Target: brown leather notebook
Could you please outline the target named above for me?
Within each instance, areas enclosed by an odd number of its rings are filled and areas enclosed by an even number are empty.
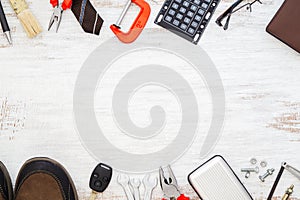
[[[272,20],[267,27],[266,31],[300,53],[300,0],[285,0],[285,1]]]

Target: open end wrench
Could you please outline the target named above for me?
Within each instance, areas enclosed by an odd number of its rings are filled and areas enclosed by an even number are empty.
[[[120,174],[119,176],[118,174],[117,180],[118,182],[122,187],[126,195],[128,200],[134,200],[134,198],[130,189],[129,184],[129,177],[126,175]]]
[[[143,180],[144,188],[145,186],[145,191],[144,200],[151,200],[152,198],[152,194],[153,190],[157,185],[157,181],[158,183],[157,177],[153,178],[151,178],[150,174],[149,174],[145,176]]]
[[[140,193],[139,188],[141,183],[140,179],[134,178],[133,177],[130,181],[130,183],[133,189],[134,199],[136,200],[140,200]]]

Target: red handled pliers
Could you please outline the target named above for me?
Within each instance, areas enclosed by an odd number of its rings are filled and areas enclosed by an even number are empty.
[[[169,177],[166,178],[165,174],[161,166],[159,170],[160,185],[162,190],[164,194],[164,198],[161,200],[190,200],[190,198],[185,196],[183,193],[182,195],[179,189],[178,189],[179,187],[175,176],[170,166],[169,164],[167,167]]]
[[[72,4],[72,0],[64,0],[62,4],[60,6],[59,4],[59,0],[50,0],[50,2],[52,5],[54,9],[52,16],[49,23],[48,30],[49,31],[54,23],[55,21],[56,23],[56,33],[58,30],[61,22],[62,16],[63,11],[64,11],[71,8]]]

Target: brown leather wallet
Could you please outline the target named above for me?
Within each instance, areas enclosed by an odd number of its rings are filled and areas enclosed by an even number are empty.
[[[285,0],[285,1],[267,27],[266,31],[272,35],[300,53],[300,0]]]

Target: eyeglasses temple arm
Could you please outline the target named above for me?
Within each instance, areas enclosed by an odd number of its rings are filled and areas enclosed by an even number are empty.
[[[229,14],[227,18],[226,22],[223,28],[225,30],[227,30],[229,26],[229,23],[231,18],[231,14]]]
[[[222,23],[221,23],[223,20],[225,18],[233,12],[233,10],[244,0],[238,0],[233,4],[222,14],[217,18],[216,23],[220,26],[222,26]]]

